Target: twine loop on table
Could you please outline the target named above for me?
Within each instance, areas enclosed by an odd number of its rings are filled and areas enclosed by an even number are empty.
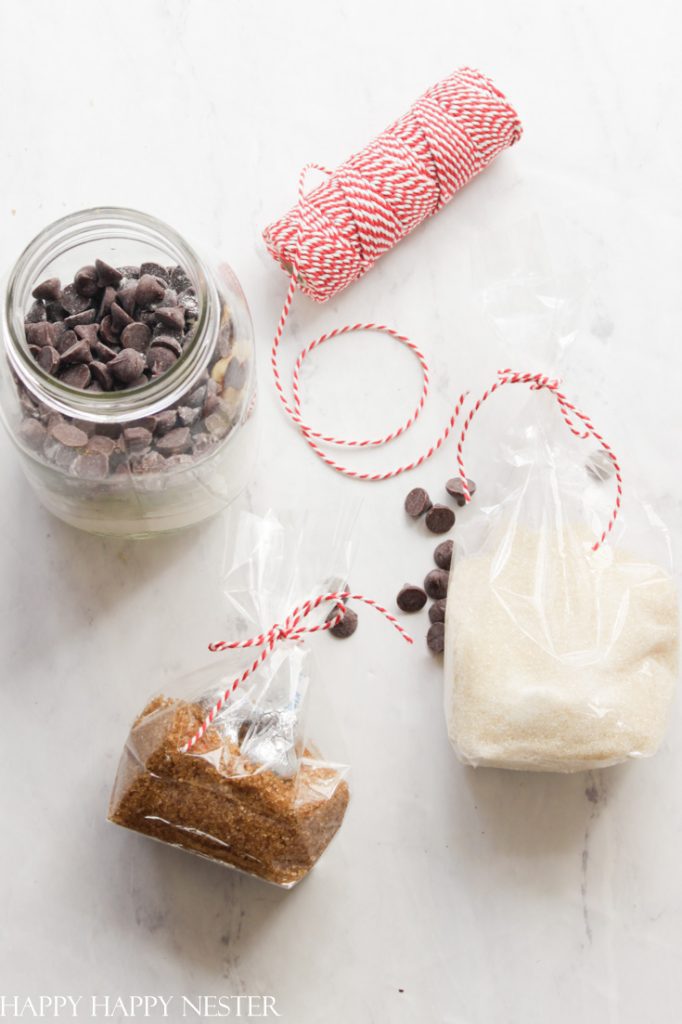
[[[622,472],[619,461],[613,450],[602,435],[596,430],[589,416],[574,405],[560,389],[560,381],[539,373],[518,372],[508,368],[498,371],[498,379],[477,400],[467,415],[463,424],[457,447],[457,463],[465,504],[471,501],[472,496],[469,490],[463,459],[463,446],[473,419],[483,404],[497,391],[506,384],[526,384],[534,391],[547,390],[556,400],[563,419],[573,435],[582,440],[592,438],[597,441],[612,463],[616,482],[616,493],[613,507],[606,526],[592,547],[593,551],[599,550],[614,526],[621,508],[623,492]]]
[[[220,641],[209,644],[209,650],[215,652],[256,647],[261,648],[260,654],[243,672],[231,681],[213,705],[198,729],[180,748],[180,753],[188,753],[205,734],[233,692],[266,661],[278,643],[287,641],[300,642],[306,635],[331,629],[340,622],[345,611],[345,602],[350,600],[359,601],[373,608],[383,616],[403,638],[408,644],[414,642],[412,637],[388,610],[373,599],[357,593],[344,590],[321,594],[295,607],[282,623],[275,623],[265,632],[244,640],[232,641]],[[338,614],[318,624],[306,625],[304,620],[323,604],[334,602]]]
[[[295,293],[299,289],[320,303],[331,297],[364,274],[384,254],[423,221],[443,207],[453,195],[522,135],[520,119],[505,97],[487,77],[472,68],[461,68],[428,90],[407,113],[335,171],[310,162],[300,172],[297,205],[263,232],[267,249],[290,274],[289,285],[271,349],[271,364],[277,392],[285,412],[314,453],[329,467],[348,477],[369,481],[386,480],[419,467],[439,450],[452,430],[465,396],[461,395],[440,437],[418,458],[385,472],[360,472],[337,461],[323,446],[380,448],[406,433],[417,422],[429,393],[429,365],[422,351],[411,339],[384,324],[371,322],[343,326],[320,336],[302,350],[295,364],[290,397],[283,386],[278,363],[280,345]],[[385,334],[407,347],[419,361],[423,384],[415,410],[399,427],[373,439],[346,439],[318,431],[304,421],[301,409],[300,372],[305,358],[323,343],[360,330]],[[311,168],[323,172],[326,180],[309,194],[305,192],[306,177]]]

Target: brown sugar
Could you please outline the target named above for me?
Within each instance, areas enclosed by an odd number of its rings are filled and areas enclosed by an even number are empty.
[[[108,816],[112,822],[218,861],[283,886],[292,886],[308,873],[340,827],[349,799],[348,787],[337,767],[322,762],[314,749],[303,749],[296,774],[289,779],[245,758],[236,744],[211,727],[190,753],[180,753],[180,747],[196,730],[206,714],[200,705],[159,696],[146,707],[133,726],[120,762]]]

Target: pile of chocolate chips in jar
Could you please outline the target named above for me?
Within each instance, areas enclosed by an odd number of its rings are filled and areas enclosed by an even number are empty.
[[[430,624],[426,638],[428,648],[435,654],[442,654],[444,650],[445,622],[445,610],[454,546],[452,539],[439,542],[433,553],[436,568],[429,571],[425,577],[423,587],[417,584],[405,583],[398,593],[396,600],[398,606],[403,612],[414,613],[424,608],[428,599],[432,600],[428,613]],[[415,520],[423,517],[427,529],[434,534],[445,534],[454,526],[456,519],[454,510],[446,505],[431,502],[429,495],[423,488],[415,488],[407,494],[404,504],[406,513]],[[466,504],[462,482],[458,477],[447,481],[445,487],[448,494],[460,508]],[[472,497],[476,490],[475,482],[467,478],[468,492]]]
[[[100,260],[77,271],[73,281],[64,287],[56,277],[40,282],[33,290],[34,301],[24,319],[28,350],[41,368],[73,389],[90,392],[117,392],[144,387],[172,370],[192,337],[198,315],[198,303],[194,287],[184,269],[152,263],[115,268]],[[230,431],[248,375],[248,364],[233,351],[233,331],[229,311],[224,308],[218,345],[209,369],[188,394],[170,408],[131,423],[92,423],[68,418],[44,407],[18,382],[23,419],[18,434],[27,447],[61,469],[84,479],[103,479],[111,473],[153,473],[192,463],[207,453]]]

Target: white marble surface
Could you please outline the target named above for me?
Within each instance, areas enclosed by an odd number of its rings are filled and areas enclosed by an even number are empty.
[[[449,1024],[676,1024],[682,1013],[681,720],[677,701],[667,739],[657,758],[589,776],[531,776],[459,767],[448,745],[441,707],[440,670],[420,643],[410,652],[369,612],[353,641],[332,651],[323,637],[317,649],[337,704],[353,785],[352,807],[338,839],[306,883],[286,894],[106,824],[108,795],[127,726],[148,695],[177,673],[206,660],[205,643],[221,633],[219,567],[229,516],[185,536],[143,545],[80,536],[43,513],[26,486],[9,445],[2,441],[0,518],[2,763],[0,881],[0,992],[12,994],[272,994],[283,1019],[295,1024],[445,1021]],[[525,367],[536,355],[495,337],[476,294],[496,247],[489,233],[502,227],[524,240],[536,216],[554,260],[582,268],[588,285],[579,334],[563,368],[568,392],[580,398],[621,454],[628,480],[659,502],[680,541],[680,253],[679,10],[673,2],[577,4],[526,0],[486,3],[222,3],[209,0],[103,3],[7,0],[0,6],[0,257],[5,266],[42,225],[71,210],[99,203],[130,205],[153,213],[227,256],[245,286],[256,324],[265,444],[245,505],[261,512],[313,493],[331,500],[363,500],[353,585],[390,603],[404,579],[421,576],[432,546],[401,514],[406,479],[370,486],[339,480],[311,455],[279,413],[268,372],[268,346],[287,281],[263,251],[259,230],[290,204],[300,164],[312,159],[334,165],[369,139],[434,81],[462,62],[479,65],[509,93],[526,125],[523,142],[336,302],[321,307],[298,300],[288,343],[289,356],[312,334],[349,319],[385,319],[421,340],[434,363],[435,394],[418,431],[374,462],[389,465],[421,450],[438,432],[458,388],[489,377],[501,359]],[[380,340],[356,339],[322,355],[309,376],[310,414],[333,429],[375,430],[401,417],[418,383],[409,357]],[[490,415],[471,450],[480,482],[503,420]],[[412,481],[437,490],[452,468],[452,446]]]

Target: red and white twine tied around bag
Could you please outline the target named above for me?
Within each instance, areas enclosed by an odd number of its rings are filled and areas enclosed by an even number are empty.
[[[560,381],[539,373],[517,372],[508,368],[498,371],[498,379],[482,394],[469,411],[463,424],[457,447],[457,457],[458,473],[461,481],[465,504],[471,501],[463,459],[463,447],[473,419],[485,402],[506,384],[527,384],[534,390],[546,390],[553,395],[557,402],[564,421],[573,435],[582,440],[592,438],[597,441],[610,460],[613,466],[616,485],[616,494],[613,507],[608,521],[601,534],[592,547],[593,552],[598,550],[614,527],[621,508],[623,492],[623,482],[620,464],[613,450],[603,437],[595,428],[589,416],[574,405],[559,388]],[[576,419],[582,426],[576,424]]]
[[[190,752],[208,730],[234,691],[265,662],[280,641],[300,641],[307,635],[331,629],[340,622],[345,611],[344,602],[351,600],[359,601],[373,608],[383,616],[409,645],[414,642],[411,636],[390,612],[376,601],[361,594],[345,590],[318,595],[296,607],[282,623],[275,623],[267,632],[239,641],[220,641],[209,645],[209,650],[216,652],[256,647],[261,648],[260,654],[243,672],[232,680],[210,710],[201,725],[180,749],[182,753]],[[338,614],[316,625],[305,625],[305,619],[323,604],[333,602],[338,609]]]
[[[386,480],[416,468],[435,455],[449,436],[462,406],[462,395],[440,437],[419,457],[387,472],[363,473],[339,463],[322,445],[356,448],[382,447],[404,434],[417,422],[429,393],[429,368],[425,355],[413,341],[382,323],[358,323],[337,328],[315,339],[302,350],[294,366],[291,397],[287,396],[279,369],[279,349],[295,292],[299,289],[317,301],[325,301],[362,276],[376,261],[423,221],[434,214],[503,150],[517,141],[522,131],[519,118],[504,96],[487,77],[472,68],[461,68],[428,90],[406,113],[366,147],[333,172],[317,164],[308,164],[300,174],[297,205],[263,232],[266,247],[290,274],[289,286],[271,350],[271,363],[277,392],[284,409],[312,450],[324,463],[345,476],[368,481]],[[422,370],[422,391],[414,411],[401,426],[376,439],[348,439],[324,434],[306,423],[301,412],[300,373],[305,358],[319,346],[340,336],[361,331],[374,331],[390,336],[413,352]],[[305,193],[306,174],[314,168],[326,175],[326,180],[309,194]]]

